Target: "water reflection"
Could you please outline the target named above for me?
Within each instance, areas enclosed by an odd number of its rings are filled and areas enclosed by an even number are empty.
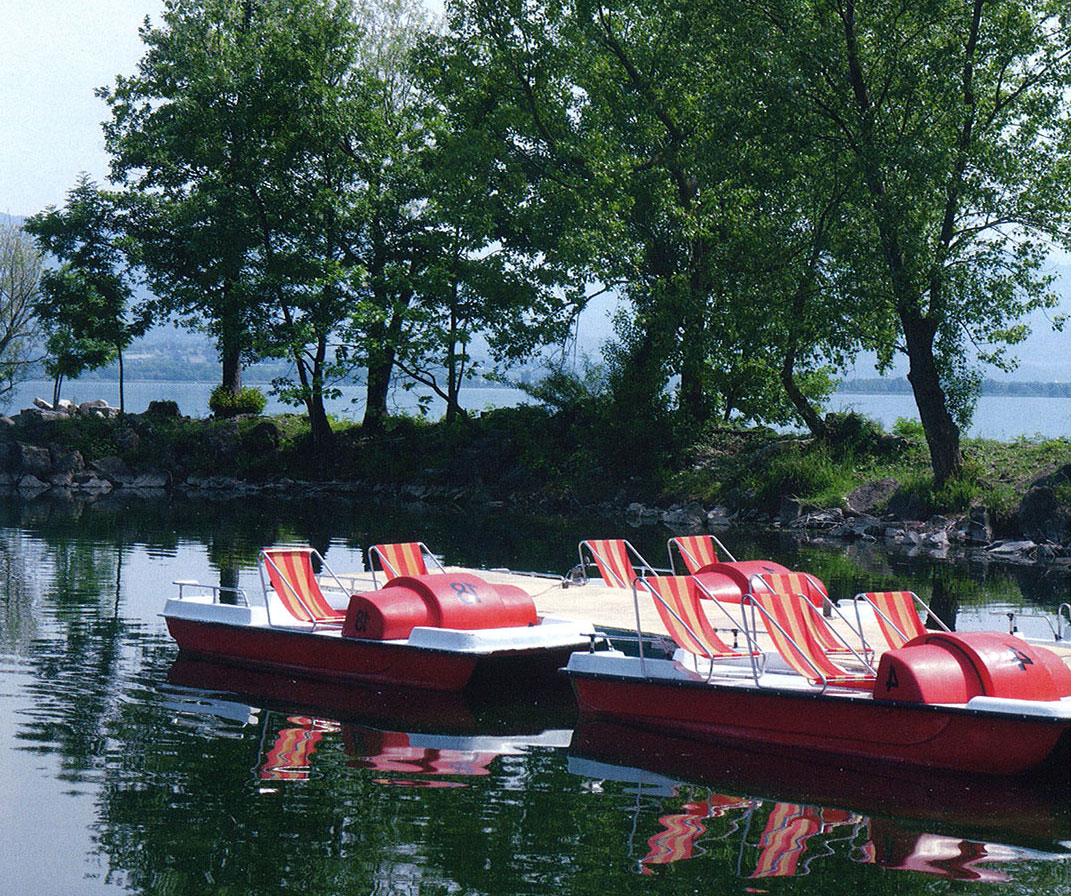
[[[117,499],[100,504],[0,501],[0,807],[6,818],[7,889],[26,893],[274,894],[292,889],[311,894],[428,892],[650,894],[649,874],[673,876],[679,892],[732,892],[751,885],[764,851],[770,868],[824,876],[827,889],[872,894],[886,891],[872,871],[881,867],[954,867],[967,876],[987,871],[1008,875],[1007,892],[1052,892],[1069,886],[1068,867],[1049,861],[1070,837],[1066,798],[991,782],[953,787],[895,778],[880,768],[863,780],[850,770],[822,778],[806,765],[791,777],[778,765],[737,756],[697,756],[629,734],[613,742],[639,751],[625,755],[597,750],[584,728],[572,739],[573,711],[567,690],[544,695],[493,693],[460,703],[377,689],[340,688],[180,662],[159,615],[173,580],[195,578],[256,587],[255,557],[263,546],[287,542],[319,545],[337,570],[359,569],[367,544],[422,539],[452,563],[565,572],[574,563],[579,539],[626,534],[618,519],[520,516],[485,507],[427,514],[318,497],[315,501],[151,502]],[[766,556],[816,573],[839,595],[900,585],[930,598],[942,588],[962,621],[988,602],[1050,607],[1067,598],[1067,584],[1037,570],[931,562],[862,545],[806,546],[780,534],[738,532],[728,536],[738,556]],[[666,532],[653,528],[626,533],[645,556],[664,557]],[[903,873],[903,894],[928,893],[928,876]],[[665,778],[664,790],[644,784],[637,814],[638,769],[652,781],[654,768]],[[570,772],[571,762],[602,762],[598,775]],[[602,773],[612,766],[631,780],[616,782]]]
[[[911,773],[888,767],[850,768],[806,755],[795,756],[704,744],[672,738],[610,722],[581,720],[570,747],[569,771],[602,786],[608,781],[631,785],[633,824],[625,849],[645,875],[655,867],[692,859],[732,840],[738,878],[791,877],[811,873],[816,862],[855,863],[923,873],[953,880],[997,882],[1008,878],[992,864],[1028,860],[1065,860],[1071,856],[1071,804],[1067,791],[1067,770],[1049,780],[994,779],[985,781],[963,776]]]

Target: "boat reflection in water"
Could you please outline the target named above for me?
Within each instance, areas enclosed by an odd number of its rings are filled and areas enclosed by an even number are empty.
[[[634,838],[627,846],[642,874],[732,843],[740,878],[782,877],[806,874],[826,857],[961,880],[1000,882],[1007,877],[996,865],[1021,860],[1067,860],[1071,855],[1071,808],[1066,777],[1046,780],[988,779],[983,782],[965,775],[915,774],[876,763],[871,772],[857,771],[809,757],[796,758],[663,736],[620,723],[581,719],[570,748],[569,771],[584,778],[634,784]]]
[[[276,782],[309,780],[315,769],[315,755],[325,737],[340,738],[348,767],[383,773],[372,781],[383,785],[448,788],[465,786],[464,778],[488,775],[490,763],[499,756],[520,754],[529,747],[566,748],[570,742],[575,715],[568,691],[548,692],[536,707],[516,704],[507,691],[495,698],[415,690],[327,683],[180,657],[168,672],[169,706],[190,725],[207,716],[262,726],[257,775],[264,790]]]

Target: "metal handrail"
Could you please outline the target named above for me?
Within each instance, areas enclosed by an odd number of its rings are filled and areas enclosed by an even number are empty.
[[[188,599],[184,597],[184,588],[198,588],[202,593],[211,592],[214,604],[221,602],[218,596],[222,593],[234,593],[239,602],[235,605],[244,606],[250,606],[244,589],[230,586],[216,586],[192,580],[176,580],[171,583],[179,587],[178,600]]]

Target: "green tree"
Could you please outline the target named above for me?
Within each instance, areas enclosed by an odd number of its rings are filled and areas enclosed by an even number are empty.
[[[887,362],[897,349],[907,354],[910,380],[929,447],[935,479],[941,484],[961,468],[960,427],[969,416],[979,376],[970,362],[976,348],[982,360],[1006,365],[1005,348],[1024,337],[1023,314],[1055,303],[1043,265],[1051,243],[1065,243],[1071,205],[1066,183],[1071,38],[1064,6],[1050,0],[933,0],[879,4],[843,0],[766,1],[727,5],[723,15],[734,20],[751,53],[754,99],[764,109],[775,98],[806,113],[814,139],[836,148],[848,159],[860,199],[854,218],[858,241],[853,261],[841,258],[842,266],[859,265],[859,282],[870,286],[858,304],[869,313],[881,309],[882,356]]]
[[[32,348],[37,328],[35,307],[40,295],[40,280],[43,268],[43,257],[29,236],[15,222],[1,221],[0,226],[0,401],[10,395],[16,384],[24,379],[33,361]]]
[[[263,33],[256,30],[264,4],[253,0],[168,0],[159,28],[147,22],[140,32],[146,49],[134,76],[117,78],[113,88],[99,92],[111,108],[111,120],[104,125],[106,146],[112,157],[111,179],[125,190],[126,225],[161,311],[178,314],[192,326],[203,326],[216,339],[222,364],[222,383],[236,394],[240,390],[242,363],[253,356],[253,332],[264,320],[263,259],[260,253],[264,147],[277,127],[270,116],[279,111],[264,98],[275,86],[266,81],[258,54]]]
[[[120,230],[113,198],[100,190],[84,173],[69,193],[64,209],[49,208],[28,220],[24,228],[35,237],[41,250],[51,253],[60,263],[60,267],[43,272],[41,279],[41,295],[35,311],[49,333],[49,348],[56,353],[48,369],[57,378],[54,397],[57,402],[62,376],[73,376],[118,358],[119,371],[119,410],[125,412],[123,353],[130,343],[145,332],[152,320],[147,307],[131,308],[132,292],[128,261],[119,238]]]

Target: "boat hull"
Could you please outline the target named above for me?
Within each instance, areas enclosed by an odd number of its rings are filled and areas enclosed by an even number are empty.
[[[405,643],[343,638],[336,634],[259,626],[246,626],[179,618],[170,616],[166,619],[169,632],[185,656],[212,659],[230,664],[337,682],[354,682],[446,692],[461,691],[476,677],[483,678],[481,666],[527,678],[543,676],[552,680],[577,645],[506,649],[487,654],[415,646]]]
[[[709,684],[703,681],[665,680],[581,671],[570,666],[570,677],[581,716],[614,719],[668,734],[681,735],[715,743],[760,745],[771,749],[805,751],[868,763],[877,760],[972,773],[1020,775],[1043,764],[1071,728],[1069,720],[979,711],[956,707],[891,703],[866,696],[756,687],[753,683]]]

